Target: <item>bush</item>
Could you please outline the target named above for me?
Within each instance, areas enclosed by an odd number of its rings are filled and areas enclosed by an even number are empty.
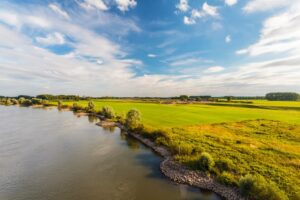
[[[23,100],[21,105],[26,106],[31,106],[32,104],[31,100],[27,99],[24,100],[24,102]]]
[[[101,113],[105,118],[112,119],[115,117],[115,113],[112,107],[108,106],[104,106],[103,108],[102,106],[102,110]]]
[[[141,121],[141,115],[139,111],[135,109],[132,109],[128,111],[126,119],[126,124],[128,128],[133,129],[137,128],[140,125]]]
[[[222,174],[217,177],[217,181],[225,185],[235,186],[239,185],[238,184],[234,177],[231,173],[225,172],[222,173]]]
[[[78,103],[73,103],[72,109],[74,112],[78,112],[83,110],[83,107],[77,104]]]
[[[277,187],[275,183],[271,182],[267,182],[262,176],[258,175],[246,175],[240,179],[239,184],[240,191],[242,195],[251,199],[256,200],[288,200],[287,196]]]
[[[205,170],[211,170],[214,165],[215,164],[213,159],[211,155],[209,153],[203,152],[200,157],[199,162],[200,169]]]
[[[215,166],[219,169],[219,171],[223,172],[224,171],[229,171],[233,169],[234,168],[234,164],[233,163],[230,159],[224,158],[225,159],[220,159],[215,162]]]
[[[17,99],[11,99],[11,103],[14,105],[17,105],[19,103]]]
[[[42,103],[42,99],[34,98],[30,101],[32,101],[32,104],[37,105],[41,105]]]
[[[88,105],[86,108],[86,112],[91,113],[95,113],[96,111],[95,110],[95,106],[93,102],[91,100],[90,102],[89,100]]]
[[[26,99],[23,97],[21,97],[18,99],[19,103],[19,104],[23,104]]]
[[[57,102],[57,106],[60,110],[62,108],[63,104],[61,100],[60,100]]]

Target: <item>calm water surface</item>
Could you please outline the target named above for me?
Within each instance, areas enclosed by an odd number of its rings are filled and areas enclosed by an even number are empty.
[[[10,106],[11,107],[0,106],[0,200],[129,200],[179,200],[183,199],[194,200],[221,200],[215,194],[182,185],[176,185],[163,176],[159,170],[160,157],[136,141],[121,134],[119,129],[111,130],[106,130],[94,125],[96,119],[85,117],[78,117],[69,112],[60,112],[55,109],[48,110]]]

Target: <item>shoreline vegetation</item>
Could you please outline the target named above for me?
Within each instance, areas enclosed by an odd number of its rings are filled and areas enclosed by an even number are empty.
[[[56,107],[60,110],[70,110],[79,115],[94,115],[101,120],[97,125],[105,127],[117,126],[128,134],[146,145],[165,158],[160,166],[162,172],[173,181],[212,191],[229,200],[243,199],[264,200],[300,200],[299,187],[300,152],[299,148],[300,140],[300,125],[273,120],[259,119],[198,125],[184,127],[167,127],[163,128],[150,126],[144,123],[141,117],[143,113],[136,109],[129,109],[127,113],[117,113],[112,106],[103,106],[100,110],[96,109],[95,102],[91,100],[85,102],[85,106],[79,101],[48,100],[36,98],[28,99],[22,97],[18,99],[3,99],[0,104],[7,105],[15,105],[39,107]],[[226,106],[246,105],[254,103],[247,100],[246,103],[237,102],[227,99]],[[274,106],[274,110],[281,109],[286,105],[269,105],[265,102],[261,107],[270,107]],[[292,105],[293,112],[298,112],[300,107]],[[179,104],[191,103],[182,98]],[[284,98],[280,92],[279,97]]]

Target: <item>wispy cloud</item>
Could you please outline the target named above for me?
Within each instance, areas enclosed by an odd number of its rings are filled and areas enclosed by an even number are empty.
[[[51,3],[53,4],[50,4],[48,5],[50,9],[51,9],[58,14],[67,19],[68,19],[70,18],[67,12],[65,11],[61,8],[60,7],[59,5],[55,4]]]

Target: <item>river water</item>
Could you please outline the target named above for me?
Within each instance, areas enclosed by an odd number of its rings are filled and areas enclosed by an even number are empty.
[[[10,106],[0,106],[0,200],[179,200],[183,199],[192,200],[221,200],[218,196],[213,193],[193,188],[183,185],[174,184],[162,175],[159,169],[161,158],[135,140],[127,137],[117,129],[103,129],[95,125],[96,119],[84,116],[79,118],[68,111],[61,112],[56,109],[46,110],[42,109]]]

